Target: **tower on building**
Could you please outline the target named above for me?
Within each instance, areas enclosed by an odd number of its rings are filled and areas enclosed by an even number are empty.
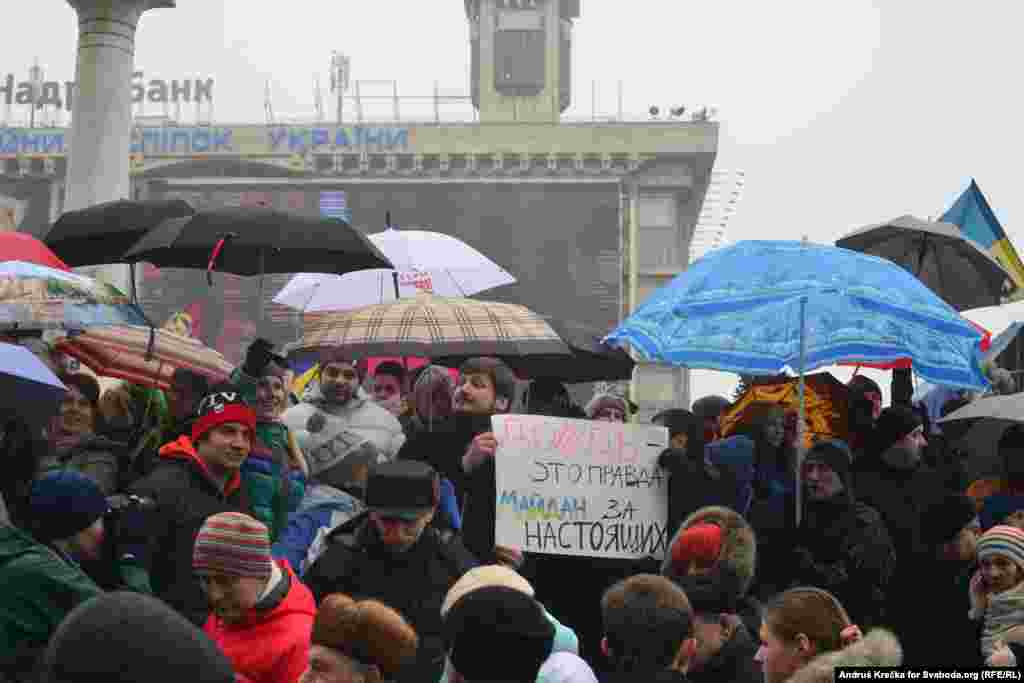
[[[470,25],[472,100],[482,122],[526,121],[531,122],[556,122],[571,103],[571,61],[572,21],[580,16],[580,0],[465,0],[466,13]]]
[[[714,170],[712,174],[690,245],[690,262],[697,260],[710,251],[721,247],[728,243],[728,224],[737,211],[745,189],[745,172],[741,170]]]

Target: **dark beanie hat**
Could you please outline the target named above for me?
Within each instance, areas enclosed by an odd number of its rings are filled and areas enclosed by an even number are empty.
[[[536,600],[516,589],[503,586],[487,586],[471,591],[456,601],[445,617],[445,632],[452,664],[457,672],[467,680],[476,683],[495,681],[534,681],[543,663],[551,654],[555,632],[554,627]]]
[[[857,375],[848,382],[847,386],[849,390],[858,394],[875,393],[881,396],[882,392],[878,384],[873,380],[863,375]]]
[[[979,515],[973,500],[964,494],[949,494],[939,500],[934,501],[925,508],[922,515],[922,540],[930,548],[938,547],[955,539],[958,533]]]
[[[723,397],[715,395],[710,395],[701,398],[694,402],[691,408],[692,413],[701,419],[718,417],[728,409],[731,405],[730,401]]]
[[[64,621],[53,635],[42,661],[40,683],[135,683],[139,681],[154,683],[234,683],[235,678],[230,661],[206,635],[183,617],[155,598],[128,592],[114,592],[95,597],[78,606]]]
[[[817,442],[805,455],[804,462],[815,462],[822,463],[828,466],[838,475],[844,486],[849,487],[851,481],[850,472],[852,464],[852,455],[847,445],[843,441],[835,439]]]
[[[30,494],[30,507],[32,519],[32,531],[37,540],[46,543],[54,540],[70,538],[79,532],[88,528],[110,510],[108,502],[97,484],[83,474],[70,470],[62,470],[48,473],[33,483]]]
[[[922,421],[918,414],[911,409],[903,406],[890,406],[880,413],[875,426],[878,451],[883,451],[889,448],[898,441],[922,425]]]

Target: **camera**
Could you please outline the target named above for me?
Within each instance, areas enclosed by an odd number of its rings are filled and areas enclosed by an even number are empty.
[[[109,510],[104,517],[105,543],[111,557],[116,556],[124,535],[122,520],[128,514],[140,513],[144,520],[148,518],[156,508],[156,502],[150,498],[134,495],[119,494],[107,498]],[[133,529],[134,534],[139,534],[141,530]]]

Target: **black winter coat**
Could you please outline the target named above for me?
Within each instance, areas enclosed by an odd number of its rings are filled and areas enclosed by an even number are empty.
[[[156,500],[157,509],[153,519],[150,580],[155,594],[199,627],[204,625],[209,613],[208,602],[194,576],[192,558],[196,536],[207,518],[223,512],[240,512],[251,513],[238,477],[228,483],[226,494],[209,475],[194,452],[174,451],[168,453],[166,447],[160,461],[152,473],[132,486],[129,492]]]
[[[755,640],[742,623],[734,632],[733,636],[711,660],[698,672],[691,672],[687,675],[691,683],[761,683],[764,679],[761,665],[753,659],[759,647],[759,640]]]
[[[947,491],[939,474],[923,464],[913,469],[901,469],[893,467],[884,462],[880,456],[862,462],[855,475],[854,491],[858,500],[878,511],[885,523],[898,555],[912,556],[926,551],[921,539],[922,516],[928,504],[941,498]]]
[[[418,431],[407,439],[396,455],[397,459],[415,460],[429,464],[443,477],[451,481],[456,490],[456,495],[460,508],[464,506],[467,476],[462,467],[462,459],[468,447],[476,435],[490,431],[490,417],[480,418],[469,416],[456,416],[446,420],[437,422],[428,430]]]
[[[894,548],[885,524],[877,511],[863,503],[841,496],[837,500],[806,504],[800,526],[796,535],[790,586],[816,586],[832,592],[848,612],[851,618],[862,630],[885,623],[886,604],[895,562]]]
[[[739,509],[739,482],[734,472],[725,466],[714,465],[706,462],[703,456],[703,449],[701,445],[695,454],[692,450],[681,451],[674,449],[666,449],[659,457],[658,464],[669,473],[669,502],[668,523],[669,535],[674,534],[683,520],[697,510],[707,506],[722,506],[735,510]]]
[[[406,552],[399,554],[389,551],[380,541],[376,531],[365,513],[347,522],[330,534],[326,551],[309,569],[302,579],[313,593],[318,605],[328,594],[340,592],[358,599],[376,599],[398,611],[409,621],[419,636],[419,647],[416,659],[398,678],[399,683],[437,683],[443,671],[445,652],[440,608],[449,590],[462,575],[477,564],[456,535],[445,541],[435,528],[428,527],[418,541]]]
[[[900,560],[906,571],[900,572],[905,578],[891,594],[890,603],[892,629],[898,637],[904,653],[903,665],[911,667],[947,667],[966,668],[983,666],[980,644],[982,622],[969,619],[969,582],[975,568],[965,563],[942,561],[926,554]]]

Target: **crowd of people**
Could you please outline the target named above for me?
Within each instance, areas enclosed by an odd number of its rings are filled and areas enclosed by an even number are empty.
[[[927,414],[894,391],[895,404],[883,409],[881,388],[863,376],[850,381],[847,438],[818,441],[798,461],[794,415],[782,404],[751,404],[735,432],[723,438],[720,419],[731,403],[714,395],[653,417],[671,439],[657,462],[668,475],[670,541],[664,557],[629,560],[533,554],[496,544],[495,415],[515,411],[558,417],[629,422],[637,409],[624,395],[604,386],[581,408],[557,380],[533,380],[525,394],[513,372],[498,358],[474,358],[453,373],[432,364],[411,373],[401,364],[382,363],[369,378],[365,362],[338,349],[323,354],[312,381],[296,396],[288,361],[263,340],[255,341],[227,383],[214,384],[189,370],[178,370],[167,392],[123,384],[105,390],[88,373],[59,373],[68,390],[57,415],[43,426],[10,419],[2,433],[6,472],[0,487],[0,679],[13,682],[181,680],[264,683],[419,683],[680,681],[793,682],[826,680],[836,666],[1016,666],[1024,648],[1024,426],[1011,426],[997,443],[1003,476],[968,482],[962,453],[940,438]]]

